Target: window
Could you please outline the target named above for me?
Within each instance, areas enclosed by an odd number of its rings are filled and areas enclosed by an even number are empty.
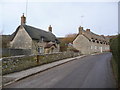
[[[43,36],[40,37],[41,42],[43,42],[45,37]]]
[[[93,49],[93,46],[91,46],[91,49]]]
[[[95,40],[92,41],[95,42]]]
[[[44,51],[43,47],[38,47],[38,52],[39,54],[44,53]]]
[[[96,42],[99,43],[99,41]]]
[[[95,49],[97,49],[97,46],[95,46]]]

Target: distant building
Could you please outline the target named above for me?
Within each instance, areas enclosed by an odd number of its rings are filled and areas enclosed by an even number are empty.
[[[21,18],[21,25],[18,26],[16,30],[11,36],[11,38],[10,47],[16,49],[29,49],[33,52],[31,53],[48,53],[59,52],[59,43],[60,43],[58,39],[56,37],[52,32],[52,29],[51,24],[48,28],[49,31],[45,31],[41,29],[36,28],[28,25],[26,25],[26,18],[23,13],[23,16]]]
[[[83,30],[83,27],[80,26],[79,29],[79,33],[78,34],[73,41],[73,47],[80,51],[82,54],[88,54],[92,53],[97,52],[109,51],[109,39],[111,38],[107,37],[108,36],[94,34],[94,33],[90,31],[90,29]]]

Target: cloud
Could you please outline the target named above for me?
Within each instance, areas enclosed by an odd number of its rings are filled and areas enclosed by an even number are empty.
[[[78,28],[81,24],[81,16],[84,15],[83,20],[83,24],[84,28],[90,28],[91,30],[92,31],[98,34],[106,34],[104,35],[111,34],[116,34],[117,28],[118,28],[117,24],[118,16],[117,11],[118,13],[117,7],[117,3],[94,3],[72,2],[71,3],[65,2],[61,3],[53,2],[47,2],[49,3],[43,2],[30,2],[28,3],[27,18],[27,24],[32,26],[37,27],[42,29],[47,30],[48,26],[51,25],[53,26],[53,33],[58,36],[64,36],[69,33],[76,33],[78,32]],[[21,3],[17,2],[12,2],[10,3],[4,3],[3,11],[4,17],[3,15],[4,25],[4,34],[10,34],[14,32],[18,25],[20,25],[20,18],[23,12],[26,16],[26,3],[24,2]]]

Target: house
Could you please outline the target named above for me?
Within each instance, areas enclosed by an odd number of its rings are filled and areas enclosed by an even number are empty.
[[[59,52],[59,43],[60,43],[58,39],[56,37],[52,32],[52,29],[51,24],[48,28],[48,31],[47,31],[40,29],[27,25],[26,24],[26,16],[25,18],[24,13],[21,18],[21,25],[18,26],[16,30],[11,36],[11,38],[10,47],[14,49],[30,49],[32,53],[36,54],[41,53],[50,53]],[[52,43],[53,44],[48,47],[45,47],[50,44]],[[55,47],[52,46],[54,45]]]
[[[106,36],[102,35],[98,35],[90,31],[90,29],[88,29],[84,30],[83,27],[80,26],[79,28],[79,32],[73,41],[73,47],[80,51],[82,54],[89,54],[97,52],[109,51],[109,40],[110,38]]]

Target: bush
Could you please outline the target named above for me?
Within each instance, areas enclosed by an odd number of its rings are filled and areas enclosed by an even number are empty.
[[[113,69],[118,78],[118,81],[120,80],[120,70],[119,72],[120,68],[119,62],[120,58],[120,34],[114,38],[113,37],[110,41],[110,50],[111,48],[110,52],[111,50],[113,57],[112,63],[113,67]],[[117,74],[116,70],[114,70],[115,67],[118,71],[118,72]],[[117,83],[119,84],[119,88],[120,86],[120,82]]]

